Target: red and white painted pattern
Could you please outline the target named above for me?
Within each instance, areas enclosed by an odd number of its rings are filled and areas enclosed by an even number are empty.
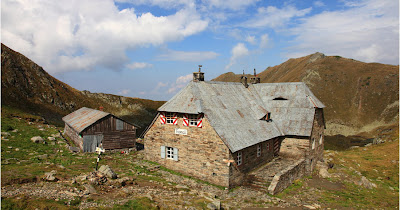
[[[201,128],[202,126],[202,124],[203,114],[199,114],[198,116],[197,123],[197,127]]]
[[[160,120],[161,124],[166,124],[166,121],[165,112],[160,112]]]
[[[174,118],[173,123],[175,125],[179,124],[178,123],[178,118],[177,113],[174,113],[173,116],[173,120]]]
[[[183,126],[189,126],[189,123],[188,114],[183,114]]]

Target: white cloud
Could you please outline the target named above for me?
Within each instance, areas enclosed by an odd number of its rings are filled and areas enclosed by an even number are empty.
[[[203,3],[209,7],[214,8],[224,9],[237,10],[245,9],[247,7],[253,5],[260,0],[228,0],[230,1],[222,0],[202,0]]]
[[[326,4],[321,1],[315,1],[313,2],[314,6],[319,7],[321,7],[326,6],[324,5]]]
[[[127,89],[123,89],[125,90],[121,90],[121,91],[117,93],[120,95],[128,95],[126,94],[130,93],[131,90]]]
[[[168,16],[155,16],[150,13],[136,14],[134,9],[125,9],[120,12],[112,0],[95,1],[91,0],[30,1],[19,1],[3,0],[1,4],[2,8],[2,42],[17,51],[32,59],[51,73],[70,71],[91,70],[96,68],[121,69],[129,62],[126,51],[140,47],[144,47],[152,45],[157,46],[168,42],[181,40],[188,36],[201,32],[208,26],[208,21],[202,20],[194,7],[185,7]]]
[[[196,3],[195,2],[194,0],[116,0],[116,2],[125,3],[130,3],[134,5],[148,5],[157,6],[163,8],[171,9],[172,8],[178,8],[182,6],[192,6]]]
[[[225,69],[229,69],[231,66],[235,64],[238,59],[246,56],[249,55],[249,51],[243,43],[238,43],[231,51],[232,57],[231,55],[230,62],[225,68]]]
[[[168,50],[162,54],[161,54],[157,57],[161,60],[178,61],[192,61],[190,62],[208,60],[216,58],[220,54],[210,51],[180,51]]]
[[[142,62],[135,62],[133,63],[127,64],[126,66],[127,68],[132,70],[136,69],[149,68],[153,67],[153,64],[146,63]]]
[[[251,44],[253,45],[257,43],[256,42],[255,36],[251,36],[249,34],[246,38],[246,41]]]
[[[305,9],[299,10],[293,6],[288,5],[280,9],[274,6],[262,7],[258,8],[257,13],[249,20],[241,24],[242,27],[251,28],[257,28],[270,27],[272,28],[281,27],[287,24],[292,18],[297,17],[301,17],[307,14],[311,11],[311,8],[307,8]]]
[[[399,24],[398,13],[399,1],[383,0],[378,2],[372,1],[361,1],[344,10],[324,12],[304,19],[302,23],[290,31],[296,36],[295,41],[297,44],[288,49],[287,57],[302,56],[318,51],[331,55],[337,55],[352,58],[366,62],[377,62],[395,64],[399,64],[399,53],[398,49],[399,43]]]
[[[174,93],[178,91],[179,90],[184,87],[192,80],[193,76],[192,74],[188,74],[188,75],[178,77],[173,85],[168,89],[168,93]]]
[[[268,47],[269,42],[269,38],[268,34],[265,34],[261,36],[260,41],[260,48],[264,48]]]

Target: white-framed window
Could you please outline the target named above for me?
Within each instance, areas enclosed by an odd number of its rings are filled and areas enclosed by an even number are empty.
[[[177,161],[178,161],[178,149],[173,147],[163,146],[161,146],[161,158],[164,159],[171,159]]]
[[[174,124],[174,113],[170,112],[166,112],[165,114],[166,124]]]
[[[193,114],[189,114],[188,118],[189,117],[188,121],[189,119],[189,126],[192,126],[197,127],[198,123],[198,115]]]
[[[260,157],[261,155],[261,144],[258,144],[257,147],[257,157]]]
[[[320,133],[319,144],[322,145],[323,139],[322,133],[321,135]]]
[[[312,138],[312,149],[315,149],[315,138]]]
[[[237,155],[237,165],[241,165],[242,163],[242,152],[238,152]]]
[[[169,159],[173,159],[174,157],[174,148],[172,147],[166,147],[166,158]]]

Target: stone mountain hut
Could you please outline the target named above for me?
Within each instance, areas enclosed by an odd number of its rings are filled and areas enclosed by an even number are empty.
[[[65,124],[64,134],[70,137],[80,149],[82,152],[95,152],[96,147],[102,146],[105,150],[116,150],[132,148],[136,148],[136,126],[117,117],[109,113],[84,107],[69,114],[62,118]]]
[[[205,81],[203,72],[194,72],[194,79],[188,85],[162,106],[158,110],[158,114],[144,134],[145,158],[159,163],[169,168],[214,184],[231,188],[245,183],[247,175],[253,170],[273,160],[284,152],[289,156],[298,160],[304,159],[301,166],[301,176],[310,173],[318,160],[322,160],[323,156],[324,128],[323,105],[303,82],[287,83],[262,83],[256,78],[247,83],[247,78],[243,76],[242,83],[227,82]]]

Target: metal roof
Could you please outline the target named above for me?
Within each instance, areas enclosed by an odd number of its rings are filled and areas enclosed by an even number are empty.
[[[85,129],[94,123],[103,118],[112,114],[101,111],[84,107],[81,108],[63,117],[62,120],[76,131],[80,133]]]
[[[209,81],[203,82],[191,82],[175,96],[157,110],[161,111],[187,113],[204,113],[211,125],[229,148],[233,152],[279,136],[288,135],[310,136],[315,112],[315,108],[323,108],[324,106],[311,92],[304,83],[268,83],[250,84],[246,89],[241,83]],[[260,119],[265,116],[270,111],[272,121],[268,122]],[[273,100],[278,98],[281,100]]]

